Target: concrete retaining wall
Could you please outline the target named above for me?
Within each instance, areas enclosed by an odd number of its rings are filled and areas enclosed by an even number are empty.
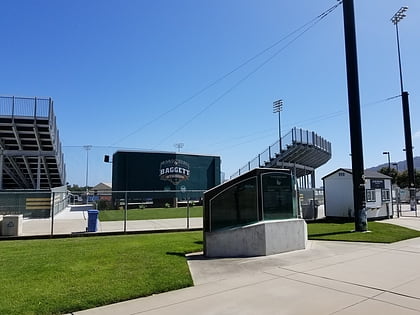
[[[306,222],[302,219],[289,219],[287,220],[264,221],[245,226],[212,232],[205,232],[205,255],[208,257],[236,257],[269,255],[296,250],[305,249],[307,240],[307,229]]]

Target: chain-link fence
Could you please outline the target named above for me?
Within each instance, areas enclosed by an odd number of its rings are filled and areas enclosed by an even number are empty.
[[[90,232],[101,232],[106,233],[144,231],[197,229],[202,228],[203,206],[203,190],[141,191],[105,191],[71,192],[57,190],[41,192],[6,192],[0,193],[0,208],[1,226],[10,225],[17,226],[14,231],[6,227],[2,236],[66,235]],[[17,222],[10,222],[16,218]]]

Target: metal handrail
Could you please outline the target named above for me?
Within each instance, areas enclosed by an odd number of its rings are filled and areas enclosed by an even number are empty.
[[[233,174],[230,177],[230,179],[234,178],[257,167],[263,167],[273,159],[280,155],[285,151],[291,146],[297,144],[303,144],[313,146],[317,148],[327,152],[331,152],[331,143],[319,136],[314,132],[309,131],[294,127],[290,132],[282,136],[281,147],[280,149],[280,141],[278,140],[263,151]]]
[[[64,183],[65,181],[65,168],[64,157],[57,127],[56,119],[53,108],[53,100],[50,98],[26,97],[6,96],[0,96],[0,116],[11,117],[12,119],[16,117],[24,117],[38,119],[42,118],[43,119],[47,118],[49,122],[50,133],[54,151],[56,155],[57,165]]]

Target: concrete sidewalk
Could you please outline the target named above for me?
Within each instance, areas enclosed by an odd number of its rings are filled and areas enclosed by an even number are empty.
[[[279,314],[382,314],[420,314],[420,237],[392,244],[376,244],[318,241],[309,241],[306,250],[263,257],[245,258],[207,259],[200,254],[189,255],[188,262],[196,286],[188,288],[74,313],[79,315],[108,314]],[[404,217],[386,221],[393,224],[408,225],[420,231],[420,217]]]
[[[56,215],[54,219],[53,234],[57,235],[77,233],[81,233],[86,231],[88,217],[87,206],[82,206],[76,207],[68,207]],[[189,223],[185,217],[181,219],[140,220],[127,220],[126,231],[147,231],[179,229],[196,228],[202,228],[203,218],[189,218]],[[23,219],[23,236],[50,235],[51,233],[51,218],[46,219]],[[99,221],[98,226],[98,232],[124,232],[124,221]]]
[[[82,233],[86,231],[88,215],[87,211],[92,206],[83,205],[78,206],[69,206],[55,216],[54,220],[53,233],[55,235],[78,233]],[[203,218],[184,218],[180,219],[139,220],[127,220],[126,231],[145,231],[186,229],[189,228],[194,229],[203,227]],[[23,219],[23,236],[50,235],[52,227],[51,218],[46,219]],[[98,223],[98,232],[124,232],[124,221],[104,221]],[[400,225],[413,228],[409,220],[414,217],[415,212],[409,211],[409,205],[403,204],[402,220],[398,221]],[[321,211],[319,218],[323,217],[323,212]]]

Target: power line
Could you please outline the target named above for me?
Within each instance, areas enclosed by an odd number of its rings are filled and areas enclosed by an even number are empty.
[[[203,111],[201,111],[190,120],[187,123],[193,120],[210,107],[216,103],[240,84],[279,54],[284,49],[290,45],[307,31],[330,13],[340,5],[343,1],[339,1],[338,3],[320,14],[319,15],[282,38],[259,52],[225,74],[221,76],[207,85],[206,86],[166,111],[141,126],[130,133],[111,144],[114,145],[126,139],[142,130],[182,106],[191,101],[208,90],[236,72],[258,58],[274,48],[284,41],[291,37],[302,30],[304,30],[302,33],[292,40],[248,76],[241,80],[230,89],[224,93],[214,101],[209,104]],[[172,134],[166,138],[162,142],[171,136]],[[175,133],[179,131],[180,130],[176,130]],[[181,129],[185,127],[184,125]]]
[[[317,24],[341,4],[341,1],[335,5],[322,13],[312,20],[283,38],[283,39],[278,41],[265,50],[264,52],[269,50],[287,38],[296,33],[299,33],[272,55],[265,60],[250,72],[242,78],[238,80],[235,84],[220,95],[192,117],[159,142],[156,144],[159,145],[164,142],[184,128],[211,107],[233,91],[237,87],[262,68],[271,61],[303,35]]]
[[[304,120],[298,121],[288,124],[291,128],[295,126],[304,124],[306,125],[311,124],[318,123],[322,121],[334,118],[348,113],[346,110],[341,110],[328,113]],[[217,150],[213,150],[213,152],[216,152],[224,150],[228,148],[232,148],[243,144],[250,143],[257,140],[268,137],[265,134],[270,131],[268,128],[264,130],[255,132],[247,135],[242,135],[238,137],[232,138],[235,140],[240,140],[255,136],[259,133],[263,135],[253,139],[247,140],[227,146]],[[132,150],[151,151],[154,149],[148,149],[132,147],[126,147],[95,145],[88,145],[93,149],[111,149]],[[401,97],[401,95],[397,95],[364,104],[362,104],[362,108],[371,106],[376,105],[390,101]],[[62,148],[77,148],[84,149],[85,145],[63,145]],[[221,142],[215,143],[211,145],[213,147],[219,144],[224,144],[230,139],[225,139]]]
[[[135,147],[126,147],[110,146],[94,145],[90,145],[89,144],[90,148],[97,149],[110,149],[131,150],[135,150],[150,151],[150,149],[147,149]],[[61,147],[66,148],[78,148],[85,149],[83,148],[87,145],[64,145]]]
[[[313,124],[340,116],[344,115],[348,113],[346,110],[340,110],[311,118],[304,120],[299,121],[287,125],[291,128],[295,127],[295,126],[304,124],[306,125]],[[216,149],[212,152],[219,152],[224,150],[233,148],[244,144],[251,143],[258,140],[265,138],[265,136],[260,136],[253,139],[247,140],[237,143],[222,147],[221,149]],[[367,107],[383,103],[388,102],[397,98],[401,97],[401,95],[397,95],[395,96],[389,97],[376,101],[368,103],[362,105],[362,107]],[[242,137],[235,138],[240,140],[249,136],[244,136]],[[274,132],[271,133],[274,135]]]

